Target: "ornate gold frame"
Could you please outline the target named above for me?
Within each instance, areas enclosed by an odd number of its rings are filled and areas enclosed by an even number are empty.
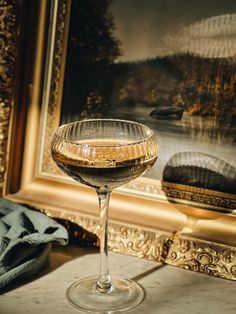
[[[50,1],[43,1],[36,6],[32,4],[32,13],[39,12],[35,21],[37,32],[37,39],[33,44],[34,48],[30,56],[30,72],[21,86],[25,92],[19,101],[19,83],[18,78],[21,72],[16,61],[17,52],[21,50],[23,38],[19,35],[25,21],[24,1],[12,1],[10,5],[3,2],[0,11],[1,52],[4,57],[1,62],[1,77],[4,83],[0,89],[2,97],[0,111],[1,127],[1,184],[3,196],[35,207],[53,217],[77,224],[85,230],[81,237],[86,237],[86,231],[94,234],[98,233],[98,223],[96,198],[90,190],[58,175],[58,171],[52,162],[49,153],[49,146],[52,130],[58,125],[60,116],[60,105],[66,49],[70,2],[65,0],[56,0],[51,2],[53,14],[49,17],[55,24],[55,28],[51,27],[47,33]],[[112,250],[153,260],[162,261],[168,264],[228,279],[236,280],[235,218],[231,213],[236,207],[236,200],[225,194],[202,193],[201,189],[178,188],[174,185],[158,185],[149,179],[143,178],[114,193],[111,204],[109,236],[109,245]],[[47,39],[49,35],[51,39],[51,58],[47,58]],[[231,214],[223,213],[225,207]],[[15,128],[20,125],[24,131]],[[221,211],[212,211],[213,207]],[[186,227],[191,226],[191,233]],[[176,197],[181,201],[175,202]],[[6,30],[8,35],[4,38]]]
[[[0,194],[2,192],[5,174],[7,168],[8,146],[8,136],[11,124],[11,116],[13,103],[15,82],[16,60],[18,49],[18,42],[19,38],[18,34],[20,14],[20,1],[16,0],[9,3],[5,1],[1,0],[0,3],[0,69],[0,79],[1,83],[0,92]]]

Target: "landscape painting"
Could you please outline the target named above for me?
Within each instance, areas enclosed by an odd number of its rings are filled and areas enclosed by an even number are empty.
[[[62,106],[61,124],[85,118],[115,118],[137,121],[146,124],[155,130],[160,146],[160,153],[157,163],[145,176],[158,180],[200,187],[207,189],[236,194],[236,21],[236,2],[232,0],[201,0],[197,1],[155,0],[85,0],[73,0],[72,4]]]

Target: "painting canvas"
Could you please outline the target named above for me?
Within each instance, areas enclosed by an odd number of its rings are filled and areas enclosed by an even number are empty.
[[[146,124],[156,131],[160,147],[160,153],[158,161],[152,170],[145,174],[148,178],[200,187],[223,192],[236,194],[236,46],[236,2],[231,0],[201,0],[197,1],[153,0],[100,0],[74,1],[72,3],[69,31],[68,49],[62,103],[61,124],[81,119],[92,118],[115,118],[137,121]]]

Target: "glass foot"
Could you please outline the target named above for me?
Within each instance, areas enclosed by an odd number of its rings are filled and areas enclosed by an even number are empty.
[[[96,286],[98,278],[94,276],[95,277],[90,277],[84,278],[74,283],[68,288],[66,296],[71,304],[77,308],[83,311],[93,313],[106,313],[121,312],[129,310],[138,305],[143,299],[145,294],[143,289],[137,283],[133,281],[128,279],[124,279],[117,277],[111,277],[112,283],[112,290],[108,293],[101,293],[96,290]]]

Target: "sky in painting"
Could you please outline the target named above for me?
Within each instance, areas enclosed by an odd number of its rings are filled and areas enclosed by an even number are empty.
[[[142,60],[148,58],[153,58],[157,56],[162,56],[180,52],[192,52],[207,57],[226,57],[236,55],[236,0],[230,0],[160,0],[113,0],[111,7],[111,11],[113,15],[116,27],[114,35],[122,42],[121,49],[122,55],[117,61]]]

